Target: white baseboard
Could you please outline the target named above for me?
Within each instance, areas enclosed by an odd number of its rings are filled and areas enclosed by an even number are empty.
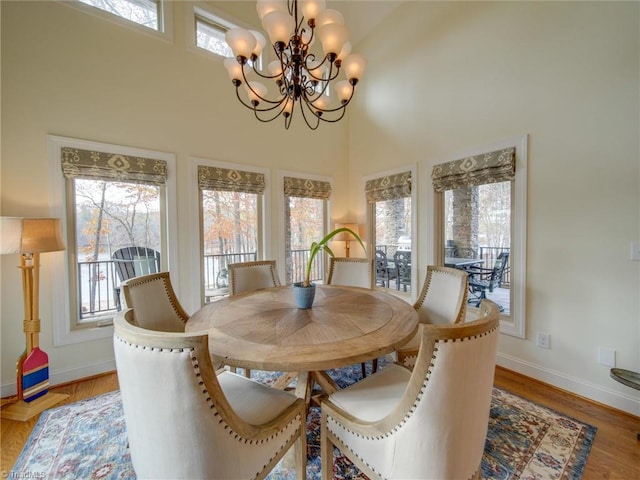
[[[497,358],[497,365],[564,390],[636,416],[640,417],[640,397],[629,395],[583,381],[552,370],[543,368],[539,366],[505,354],[498,353]]]
[[[50,385],[54,386],[109,372],[116,370],[115,360],[111,360],[88,365],[84,365],[80,367],[52,372],[50,370]],[[1,386],[0,395],[3,398],[16,395],[17,390],[17,386],[15,382],[7,384]]]

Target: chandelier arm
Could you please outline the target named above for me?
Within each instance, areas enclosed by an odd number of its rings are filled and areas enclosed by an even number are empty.
[[[346,103],[344,106],[330,111],[333,111],[342,110],[342,111],[339,117],[330,119],[323,116],[318,116],[317,118],[322,121],[325,122],[330,123],[334,123],[339,121],[343,118],[346,113]]]
[[[281,104],[286,96],[276,101],[265,98],[256,91],[254,89],[249,82],[243,68],[242,73],[244,82],[248,89],[257,97],[262,101],[270,104],[275,106],[270,108],[258,109],[261,111],[268,111],[278,107],[277,106]],[[239,94],[239,84],[236,88],[236,92],[237,96],[246,107],[247,105],[242,99]],[[253,108],[252,106],[248,108]]]
[[[305,96],[304,101],[300,101],[300,109],[305,122],[310,129],[315,130],[317,129],[320,123],[320,117],[314,113]],[[305,110],[305,106],[313,116],[315,119],[315,123],[316,124],[312,125],[307,117]]]
[[[286,100],[287,96],[283,96],[283,98],[278,102],[268,102],[270,103],[274,103],[276,104],[267,108],[258,108],[252,104],[248,103],[244,100],[242,98],[239,93],[239,87],[236,87],[236,95],[241,104],[247,108],[254,111],[261,112],[268,112],[276,109],[280,106],[282,106],[281,110],[276,116],[280,115],[284,109],[283,103],[286,106]]]

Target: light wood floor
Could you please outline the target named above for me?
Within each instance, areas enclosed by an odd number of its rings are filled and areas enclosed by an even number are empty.
[[[600,479],[623,480],[640,479],[640,442],[636,436],[640,429],[640,418],[597,404],[510,371],[497,367],[496,372],[495,385],[508,391],[597,427],[596,437],[584,473],[583,479]],[[27,422],[20,422],[2,419],[1,428],[1,451],[0,478],[6,478],[16,460],[37,420],[36,416]],[[112,373],[55,388],[51,391],[70,394],[65,403],[73,402],[107,392],[118,388],[116,374]]]

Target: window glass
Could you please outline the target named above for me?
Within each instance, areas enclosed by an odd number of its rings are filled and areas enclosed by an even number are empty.
[[[205,302],[209,302],[221,297],[228,295],[228,264],[239,262],[258,260],[259,231],[259,218],[261,194],[216,190],[201,190],[203,245],[204,249],[203,266]]]
[[[203,49],[207,50],[224,57],[233,57],[233,52],[226,42],[225,37],[228,28],[216,22],[211,21],[202,17],[203,16],[196,15],[196,46]]]
[[[445,265],[464,269],[470,273],[470,286],[469,301],[471,306],[477,306],[481,298],[486,297],[500,305],[503,314],[510,315],[510,268],[508,259],[511,249],[511,193],[512,181],[462,187],[444,192],[444,215]],[[500,270],[493,271],[496,264]]]
[[[87,4],[151,29],[161,31],[160,18],[160,3],[156,0],[78,0],[83,3]]]
[[[327,201],[322,199],[287,196],[285,200],[285,243],[286,269],[286,283],[290,284],[303,281],[305,269],[309,256],[311,243],[322,239],[326,233],[326,221]],[[322,282],[325,277],[325,254],[322,252],[315,257],[311,275],[311,282]]]
[[[159,186],[124,182],[75,178],[67,180],[72,197],[73,238],[71,243],[73,251],[69,258],[71,283],[76,285],[71,299],[72,309],[78,312],[78,326],[112,317],[124,304],[120,284],[129,277],[160,271],[162,243],[161,200],[164,188]]]
[[[376,283],[380,286],[407,292],[411,290],[411,266],[410,262],[412,249],[411,238],[411,196],[389,200],[383,200],[372,203],[374,224],[374,243],[376,252]]]

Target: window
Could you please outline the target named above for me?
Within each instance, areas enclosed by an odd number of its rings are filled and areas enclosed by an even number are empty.
[[[50,156],[54,170],[54,208],[51,214],[62,219],[66,235],[66,265],[57,265],[54,271],[63,277],[54,281],[54,344],[59,345],[109,336],[110,329],[100,328],[111,324],[113,316],[122,310],[124,301],[120,286],[124,269],[128,268],[133,276],[160,270],[170,270],[170,259],[176,259],[176,246],[168,247],[175,231],[175,177],[168,172],[174,168],[174,156],[163,153],[51,136],[49,140]],[[178,273],[174,267],[171,278],[177,282]],[[145,258],[145,252],[152,252],[151,258]]]
[[[524,301],[525,245],[524,225],[526,225],[526,137],[517,141],[507,142],[491,149],[475,151],[461,159],[434,166],[432,176],[436,199],[442,214],[441,237],[441,260],[444,265],[467,270],[470,274],[469,307],[476,307],[482,298],[487,298],[500,305],[502,320],[502,331],[517,336],[524,336]]]
[[[298,178],[286,175],[283,180],[284,184],[284,224],[285,246],[286,284],[301,282],[304,278],[304,272],[309,256],[311,243],[322,239],[327,234],[328,217],[328,202],[331,192],[331,185],[329,181]],[[326,260],[323,252],[315,257],[311,277],[311,281],[320,282],[325,278]]]
[[[405,171],[374,178],[366,181],[365,188],[366,199],[370,207],[369,215],[371,219],[372,245],[374,245],[376,261],[376,284],[383,287],[408,292],[412,291],[413,278],[411,257],[412,253],[412,223],[413,225],[411,171]]]
[[[228,294],[228,265],[232,263],[252,261],[262,258],[262,226],[263,198],[265,190],[265,174],[261,172],[249,171],[210,165],[197,165],[201,217],[200,226],[203,246],[202,281],[205,303]]]
[[[162,6],[160,0],[78,0],[81,2],[135,23],[157,31],[163,31],[162,18]]]
[[[224,57],[233,57],[233,53],[225,39],[225,34],[230,27],[214,20],[209,19],[196,13],[195,17],[196,27],[196,47],[207,50]]]

